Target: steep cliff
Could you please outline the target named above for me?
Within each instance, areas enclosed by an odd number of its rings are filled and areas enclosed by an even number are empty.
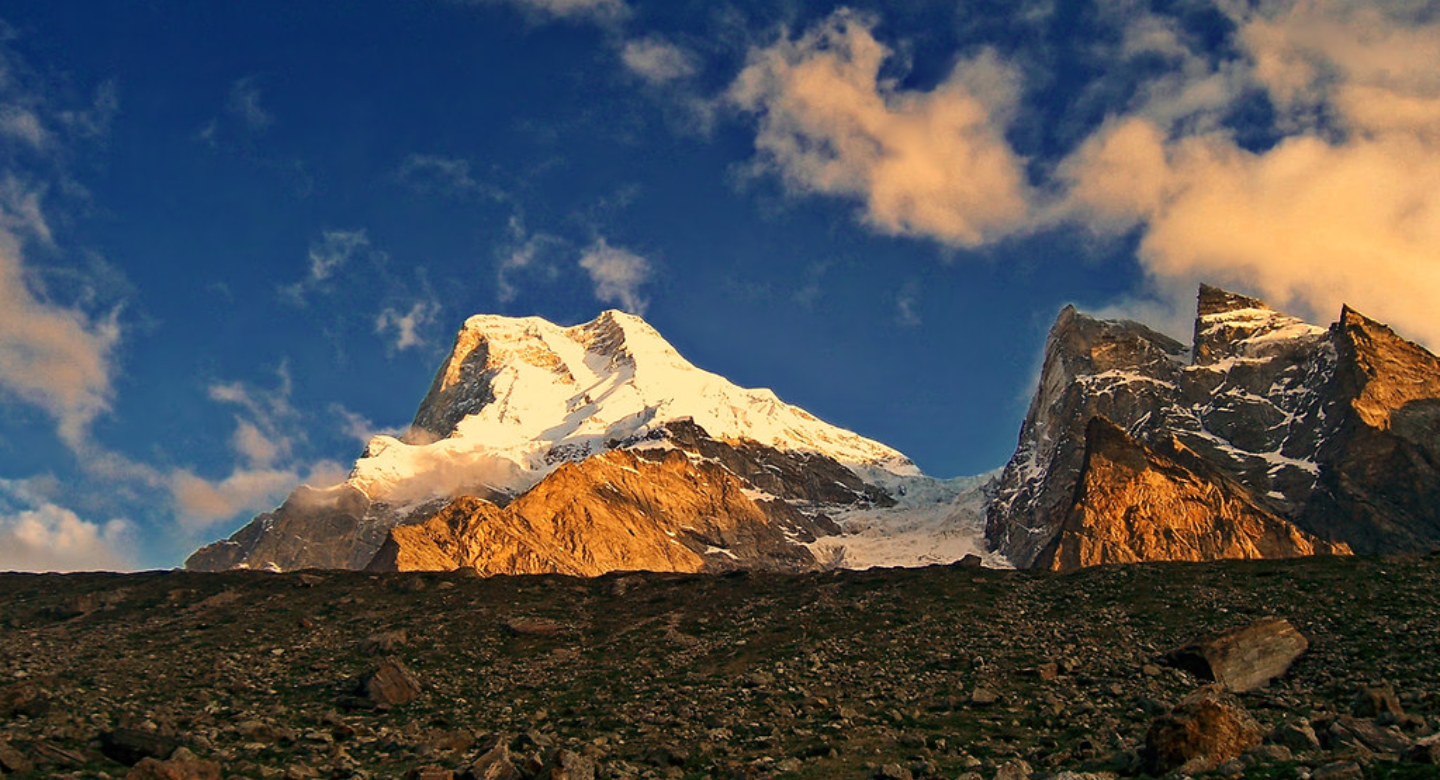
[[[1201,561],[1225,559],[1284,558],[1318,554],[1349,554],[1349,546],[1327,542],[1304,532],[1260,504],[1243,486],[1213,469],[1198,456],[1176,443],[1153,449],[1133,439],[1106,418],[1095,417],[1087,424],[1084,460],[1068,515],[1050,545],[1036,558],[1035,567],[1062,571],[1100,564],[1151,561]]]

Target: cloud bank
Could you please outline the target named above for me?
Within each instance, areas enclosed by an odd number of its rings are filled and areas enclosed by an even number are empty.
[[[1025,162],[1004,135],[1027,98],[1020,69],[989,51],[963,59],[933,90],[903,89],[880,74],[893,51],[875,38],[875,19],[840,10],[798,36],[753,49],[726,97],[754,122],[755,172],[777,176],[793,194],[828,196],[859,203],[859,221],[879,233],[928,239],[956,248],[977,248],[1012,235],[1071,223],[1105,236],[1139,235],[1139,258],[1153,290],[1164,296],[1193,295],[1193,281],[1203,279],[1239,287],[1323,321],[1334,317],[1343,301],[1389,322],[1411,337],[1440,347],[1440,319],[1432,314],[1440,293],[1440,40],[1440,18],[1426,2],[1376,4],[1345,0],[1302,0],[1259,4],[1219,3],[1236,29],[1229,49],[1203,44],[1174,18],[1148,13],[1111,14],[1123,28],[1101,56],[1120,73],[1128,63],[1145,63],[1146,74],[1110,116],[1059,161],[1025,177]],[[1235,115],[1257,104],[1269,107],[1259,142]]]

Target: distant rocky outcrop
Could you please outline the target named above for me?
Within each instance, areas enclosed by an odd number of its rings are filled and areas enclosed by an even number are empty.
[[[1048,338],[1040,382],[1024,422],[1017,450],[1001,476],[987,514],[987,542],[1019,567],[1067,568],[1105,562],[1290,556],[1318,553],[1427,551],[1440,545],[1440,469],[1440,362],[1430,353],[1348,308],[1328,330],[1280,313],[1253,298],[1202,285],[1199,292],[1194,337],[1189,348],[1136,322],[1096,320],[1068,307],[1060,314]]]
[[[1162,448],[1148,448],[1105,418],[1096,416],[1087,425],[1083,465],[1069,513],[1050,545],[1036,558],[1035,567],[1063,571],[1100,564],[1168,560],[1198,560],[1284,558],[1316,554],[1349,554],[1348,546],[1317,539],[1257,503],[1243,486],[1209,466],[1198,456],[1173,441]]]

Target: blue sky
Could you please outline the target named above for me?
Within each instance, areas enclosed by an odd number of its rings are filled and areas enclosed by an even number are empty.
[[[1195,284],[1203,279],[1260,295],[1303,316],[1329,323],[1344,300],[1433,348],[1440,335],[1440,6],[1433,2],[988,2],[862,3],[527,0],[294,3],[122,2],[85,5],[18,0],[0,12],[0,568],[166,567],[277,503],[295,483],[339,478],[371,433],[406,425],[459,324],[471,313],[535,314],[569,325],[613,306],[641,313],[695,363],[902,450],[936,477],[978,473],[1002,465],[1012,450],[1051,320],[1066,302],[1187,335]]]

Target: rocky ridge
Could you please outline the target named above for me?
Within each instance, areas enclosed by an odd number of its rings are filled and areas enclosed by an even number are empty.
[[[1025,420],[1016,453],[1003,472],[987,511],[986,540],[1017,566],[1084,565],[1077,552],[1058,565],[1053,550],[1084,545],[1068,536],[1084,526],[1089,537],[1106,536],[1115,558],[1202,560],[1208,555],[1248,557],[1263,552],[1259,541],[1292,524],[1275,555],[1307,554],[1306,549],[1327,552],[1416,552],[1440,546],[1440,509],[1426,498],[1440,489],[1437,411],[1440,406],[1440,360],[1348,307],[1328,330],[1279,313],[1253,298],[1202,285],[1199,293],[1194,337],[1190,348],[1135,322],[1095,320],[1067,306],[1050,331],[1040,383]],[[1122,482],[1108,485],[1086,469],[1092,419],[1107,418],[1133,443],[1145,469],[1108,469]],[[1204,522],[1198,513],[1227,520],[1210,541],[1159,533],[1154,522]],[[1188,475],[1175,481],[1176,455]],[[1122,452],[1108,464],[1127,461]],[[1092,498],[1106,493],[1103,507]]]

